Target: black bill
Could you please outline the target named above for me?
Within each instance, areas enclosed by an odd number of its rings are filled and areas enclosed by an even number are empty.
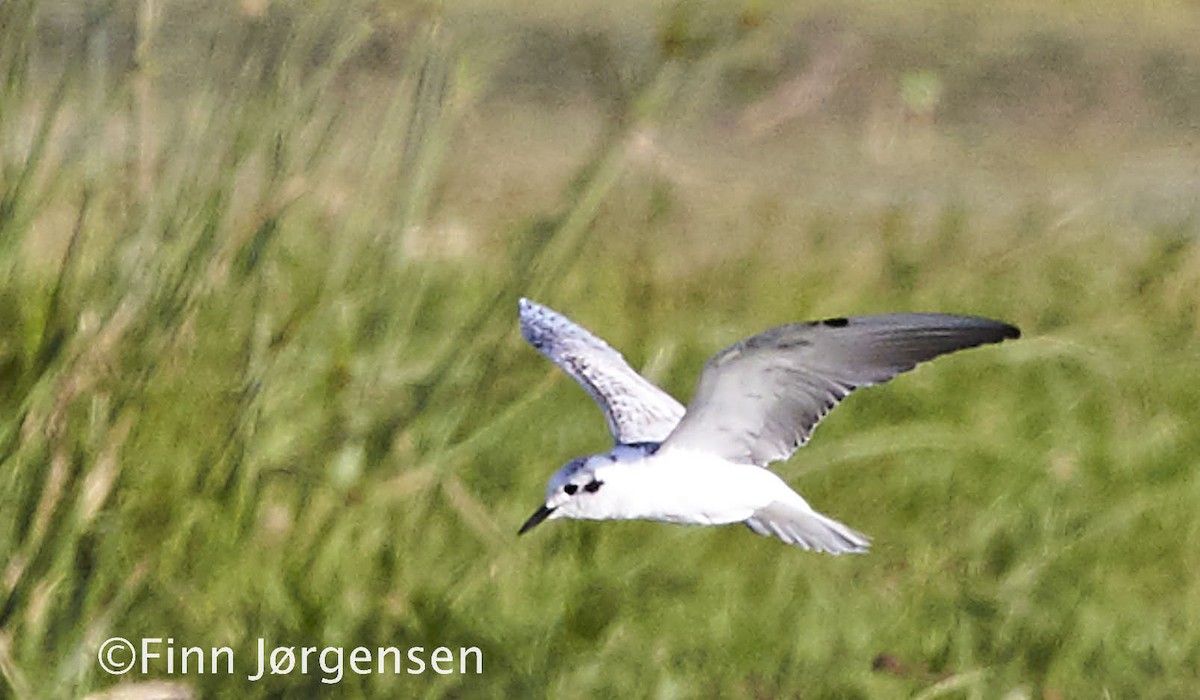
[[[518,532],[518,535],[522,535],[546,519],[555,509],[542,505],[521,527]]]

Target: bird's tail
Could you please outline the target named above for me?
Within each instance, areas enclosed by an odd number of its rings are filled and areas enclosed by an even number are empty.
[[[865,553],[869,547],[869,538],[845,525],[808,508],[801,509],[778,501],[756,511],[753,516],[745,521],[746,525],[757,534],[767,536],[773,535],[784,542],[804,549],[830,553],[835,555],[843,553]]]

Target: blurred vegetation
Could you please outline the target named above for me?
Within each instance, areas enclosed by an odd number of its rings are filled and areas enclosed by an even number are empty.
[[[484,676],[347,676],[333,691],[345,696],[512,697],[1183,697],[1200,685],[1200,501],[1197,355],[1200,65],[1196,3],[842,3],[714,2],[573,4],[127,0],[72,2],[0,2],[0,384],[0,696],[75,697],[119,687],[151,697],[142,677],[107,677],[94,659],[103,638],[173,637],[180,645],[233,646],[242,672],[260,636],[280,645],[481,647]],[[956,356],[846,402],[781,473],[822,510],[876,538],[868,557],[807,555],[736,527],[698,530],[647,523],[556,523],[517,541],[513,531],[541,498],[544,481],[567,458],[607,447],[602,421],[584,394],[519,340],[514,311],[519,294],[552,304],[606,337],[651,377],[684,399],[704,358],[726,344],[773,324],[812,317],[909,309],[987,314],[1022,325],[1024,340]],[[179,694],[273,698],[331,691],[320,676],[164,675]]]

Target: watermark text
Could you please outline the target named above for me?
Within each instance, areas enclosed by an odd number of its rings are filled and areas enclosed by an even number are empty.
[[[386,647],[298,646],[269,644],[265,638],[257,638],[253,659],[239,660],[231,646],[195,646],[179,643],[172,637],[148,637],[132,640],[121,637],[113,637],[104,641],[98,649],[97,658],[101,669],[111,675],[123,675],[132,672],[139,675],[179,675],[200,674],[227,675],[244,674],[248,681],[256,682],[273,675],[320,675],[321,683],[338,684],[349,674],[362,676],[375,674],[422,675],[431,672],[438,675],[483,675],[483,652],[477,647]]]

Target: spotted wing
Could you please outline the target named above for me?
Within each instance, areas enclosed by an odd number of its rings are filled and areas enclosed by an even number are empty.
[[[523,337],[582,386],[600,406],[616,443],[661,442],[678,424],[684,413],[684,407],[671,396],[647,380],[630,367],[622,355],[602,340],[561,314],[527,299],[520,299],[519,304],[520,325]]]
[[[683,420],[662,445],[663,450],[680,448],[710,452],[737,463],[763,465],[786,458],[807,441],[819,421],[857,387],[882,383],[920,363],[951,352],[1019,336],[1019,330],[1009,324],[981,318],[940,314],[890,314],[784,325],[741,341],[708,360]]]

